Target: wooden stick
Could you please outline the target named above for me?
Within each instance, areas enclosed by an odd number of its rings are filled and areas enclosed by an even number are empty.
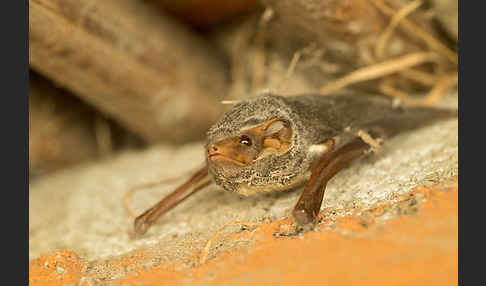
[[[424,99],[423,103],[427,106],[432,106],[439,102],[441,98],[445,95],[448,90],[453,88],[457,84],[458,80],[458,78],[457,74],[453,74],[451,75],[447,75],[442,77],[437,83],[429,92]]]
[[[437,80],[437,76],[433,74],[415,69],[409,68],[410,69],[405,69],[400,71],[399,74],[404,77],[420,83],[424,85],[425,86],[432,86],[436,84]]]
[[[100,115],[91,108],[67,92],[56,88],[53,84],[36,73],[30,72],[29,77],[30,82],[29,87],[29,176],[42,175],[46,173],[79,163],[97,159],[101,157],[99,152],[93,127],[93,118]]]
[[[426,52],[419,52],[417,53],[410,54],[362,68],[350,73],[347,75],[329,84],[324,86],[320,89],[320,93],[324,95],[332,93],[352,84],[364,81],[378,78],[395,73],[402,70],[427,62],[433,61],[437,59],[437,54]]]
[[[413,101],[413,100],[407,93],[397,89],[392,85],[393,78],[387,77],[382,79],[381,78],[380,84],[379,82],[378,88],[383,94],[399,99],[402,103],[406,105],[410,105]]]
[[[400,21],[399,26],[404,30],[410,35],[420,39],[428,45],[431,49],[444,56],[450,61],[455,64],[459,63],[458,62],[457,57],[457,53],[454,52],[447,47],[433,36],[417,25],[405,18]],[[368,0],[372,3],[378,8],[381,12],[390,17],[394,16],[396,12],[391,8],[386,5],[382,0]]]
[[[377,43],[375,48],[375,52],[376,56],[380,59],[384,59],[386,55],[385,49],[390,39],[400,22],[405,19],[408,15],[417,9],[423,2],[416,0],[411,2],[406,5],[395,14],[392,18],[389,25],[382,34],[379,39]]]
[[[176,142],[188,139],[201,138],[206,130],[221,114],[219,102],[225,94],[227,87],[227,79],[222,58],[214,49],[210,49],[203,41],[162,15],[145,1],[128,0],[81,1],[75,0],[29,0],[29,51],[31,67],[66,88],[112,117],[149,142],[162,140]]]

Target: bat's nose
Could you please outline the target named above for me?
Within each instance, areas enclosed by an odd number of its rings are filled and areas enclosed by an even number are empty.
[[[210,144],[207,148],[207,152],[208,156],[215,154],[219,153],[218,152],[218,147],[214,144]]]

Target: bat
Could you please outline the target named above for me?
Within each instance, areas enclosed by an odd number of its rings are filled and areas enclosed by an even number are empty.
[[[135,233],[142,236],[158,218],[190,196],[213,182],[224,190],[246,196],[258,193],[283,191],[305,187],[292,212],[293,221],[299,226],[312,225],[315,221],[322,203],[327,183],[341,170],[348,166],[351,162],[376,149],[386,140],[399,133],[418,128],[439,120],[457,116],[457,111],[427,107],[412,107],[406,108],[394,105],[390,98],[377,95],[354,95],[324,96],[316,94],[307,94],[291,96],[283,96],[267,93],[236,104],[228,111],[208,130],[205,148],[205,166],[169,195],[136,218],[134,222]]]

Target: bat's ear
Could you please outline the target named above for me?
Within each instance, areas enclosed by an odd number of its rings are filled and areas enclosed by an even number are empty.
[[[292,132],[290,125],[290,124],[287,120],[281,119],[276,119],[269,121],[265,127],[264,132],[264,137],[278,138],[282,141],[287,141],[289,143]]]
[[[265,124],[258,129],[262,132],[259,134],[263,136],[262,146],[263,148],[257,159],[257,160],[265,157],[270,154],[280,154],[286,152],[290,148],[291,144],[292,131],[290,124],[287,120],[276,118],[263,123]]]
[[[265,137],[270,136],[277,133],[281,131],[285,128],[288,127],[288,122],[280,120],[274,120],[276,121],[272,121],[269,125],[266,126],[264,134]]]

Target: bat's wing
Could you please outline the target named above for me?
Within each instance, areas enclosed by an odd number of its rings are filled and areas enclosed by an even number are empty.
[[[411,130],[425,126],[440,120],[455,117],[457,117],[458,114],[456,110],[441,109],[424,107],[410,107],[412,108],[402,109],[391,112],[382,118],[356,125],[360,128],[375,133],[380,137],[384,138],[388,138],[402,132]]]
[[[380,138],[389,138],[401,132],[421,127],[439,120],[453,117],[457,117],[457,110],[453,110],[424,107],[411,107],[407,108],[394,106],[391,99],[385,96],[360,94],[360,95],[325,96],[319,95],[304,95],[287,97],[288,104],[292,106],[305,126],[312,130],[309,135],[312,142],[324,142],[330,138],[346,133],[346,130],[351,131],[357,131],[362,130]]]
[[[424,107],[402,108],[393,107],[391,102],[377,97],[355,96],[315,96],[295,97],[292,103],[297,111],[300,119],[304,122],[304,126],[311,130],[307,135],[315,142],[327,144],[326,152],[322,153],[313,167],[311,176],[305,187],[303,192],[292,213],[295,222],[299,225],[304,226],[315,222],[321,206],[327,183],[339,172],[348,166],[351,162],[365,154],[383,139],[391,137],[401,132],[420,127],[438,120],[457,116],[457,111]]]

